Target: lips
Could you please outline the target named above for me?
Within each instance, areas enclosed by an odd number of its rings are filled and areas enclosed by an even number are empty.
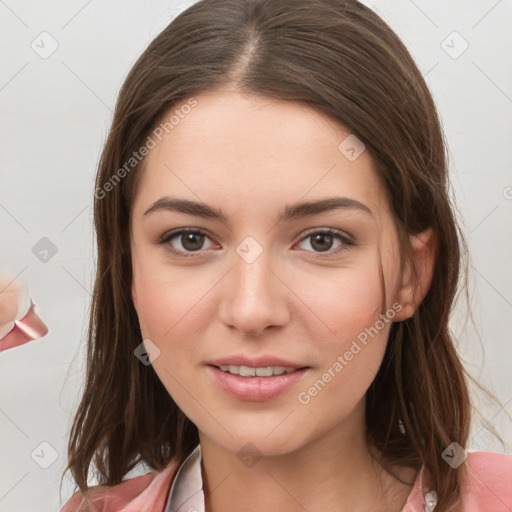
[[[308,368],[297,369],[288,374],[266,377],[244,377],[227,373],[214,366],[207,366],[208,370],[213,382],[223,391],[232,397],[239,400],[251,402],[261,402],[275,399],[292,388],[298,386],[300,382],[308,372]]]
[[[268,356],[250,357],[243,355],[234,355],[210,361],[205,364],[219,368],[222,366],[242,366],[252,368],[279,367],[283,367],[287,369],[298,369],[307,367],[307,365],[286,360],[276,356]]]
[[[214,360],[207,363],[208,370],[213,380],[224,392],[237,399],[246,401],[259,402],[275,399],[283,393],[298,384],[308,371],[309,367],[300,363],[290,361],[274,356],[264,356],[253,358],[242,355],[235,355],[228,357]],[[255,369],[272,369],[266,374],[258,375]],[[278,374],[274,374],[274,369],[278,369]]]
[[[287,374],[297,370],[291,368],[287,368],[280,366],[276,366],[258,367],[254,368],[245,366],[225,365],[221,365],[219,369],[230,374],[239,375],[245,377],[253,377],[257,376],[262,377],[270,377],[274,375],[278,375]]]

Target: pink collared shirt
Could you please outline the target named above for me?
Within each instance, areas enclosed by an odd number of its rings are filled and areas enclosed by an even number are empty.
[[[81,509],[82,495],[77,492],[65,504],[60,512],[190,512],[205,512],[203,486],[201,471],[201,450],[199,444],[178,469],[176,462],[171,461],[165,469],[159,472],[151,472],[125,481],[115,486],[96,486],[91,490],[96,509]],[[512,512],[512,455],[487,452],[469,452],[465,463],[468,469],[468,480],[464,489],[464,502],[462,512]],[[435,512],[435,492],[428,488],[425,472],[420,470],[407,501],[401,512]]]

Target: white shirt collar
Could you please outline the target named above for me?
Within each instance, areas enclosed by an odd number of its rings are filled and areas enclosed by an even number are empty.
[[[200,444],[197,446],[184,461],[178,470],[172,484],[166,504],[163,512],[205,512],[204,496],[202,474],[202,454]],[[429,491],[424,494],[424,512],[433,512],[437,501],[435,491]],[[404,511],[411,510],[410,506],[406,504],[402,510]],[[412,507],[415,512],[416,508]]]
[[[205,512],[203,485],[201,469],[201,463],[202,457],[200,443],[185,460],[180,467],[177,472],[171,487],[164,511],[165,512]]]

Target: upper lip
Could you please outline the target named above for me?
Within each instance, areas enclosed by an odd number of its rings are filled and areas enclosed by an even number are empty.
[[[243,355],[233,355],[206,362],[206,364],[219,367],[224,365],[243,366],[254,368],[268,367],[271,366],[278,366],[288,368],[294,368],[296,369],[306,367],[305,365],[285,360],[276,356],[268,356],[250,357]]]

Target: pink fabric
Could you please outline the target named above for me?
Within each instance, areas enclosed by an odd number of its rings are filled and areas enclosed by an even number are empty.
[[[177,464],[172,461],[162,472],[151,472],[125,481],[113,487],[97,486],[91,489],[91,496],[95,508],[87,507],[80,492],[75,493],[65,504],[60,512],[162,512],[174,477],[178,469]]]
[[[19,346],[31,341],[40,339],[48,333],[48,328],[34,311],[35,305],[31,302],[29,310],[23,318],[16,321],[15,319],[13,328],[4,337],[0,339],[0,351],[11,349]]]
[[[483,512],[512,512],[512,456],[501,454],[485,452],[475,452],[469,454],[468,461],[471,457],[471,461],[468,467],[468,484],[466,490],[466,502],[464,512],[482,511]]]
[[[80,493],[75,493],[62,508],[60,512],[163,512],[168,493],[177,470],[177,465],[173,461],[160,473],[152,472],[123,482],[113,487],[97,486],[92,489],[96,508],[80,508],[81,500]],[[462,512],[512,512],[512,456],[488,452],[470,452],[467,459],[468,477],[464,490],[464,504]],[[424,498],[427,482],[423,472],[417,479],[402,512],[424,512]]]

